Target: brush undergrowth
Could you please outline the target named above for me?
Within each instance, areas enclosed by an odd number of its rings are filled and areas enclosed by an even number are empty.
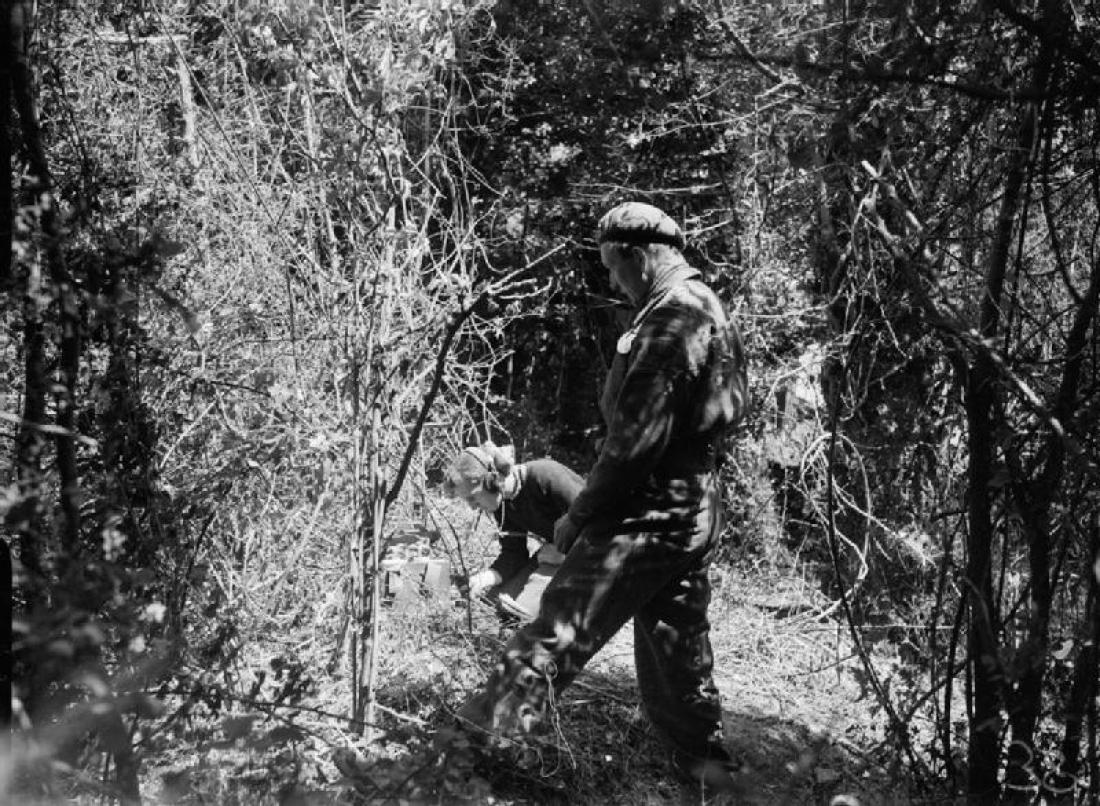
[[[376,713],[368,737],[348,720],[346,681],[340,669],[311,676],[305,695],[292,706],[269,708],[240,695],[217,716],[196,709],[161,736],[156,767],[147,768],[144,790],[157,803],[319,803],[655,804],[700,802],[698,794],[676,782],[661,745],[642,712],[635,686],[630,627],[619,632],[563,696],[545,727],[532,737],[477,753],[459,751],[444,761],[432,748],[431,738],[484,679],[511,631],[485,604],[467,602],[455,590],[450,601],[423,601],[398,613],[387,605],[381,629]],[[815,621],[815,599],[787,577],[725,570],[716,573],[715,599],[711,608],[718,685],[725,703],[728,745],[740,760],[746,803],[826,804],[837,794],[858,792],[862,803],[945,802],[911,796],[912,786],[885,739],[881,716],[865,687],[844,629],[829,619]],[[257,643],[255,658],[241,659],[244,672],[270,664]],[[323,669],[322,659],[298,658],[308,669]],[[878,661],[888,666],[893,649],[883,644]],[[777,598],[787,604],[777,615]]]
[[[155,691],[164,713],[138,722],[134,742],[142,763],[141,795],[155,804],[365,804],[370,803],[653,804],[701,802],[699,793],[679,783],[640,706],[633,669],[632,631],[628,624],[596,656],[556,705],[549,720],[536,735],[482,752],[457,752],[444,761],[432,748],[432,739],[484,680],[514,627],[501,623],[488,603],[467,600],[453,584],[447,595],[386,601],[382,607],[376,659],[376,707],[368,729],[352,720],[347,654],[338,652],[340,607],[316,607],[312,619],[283,619],[277,608],[302,611],[303,602],[264,603],[261,565],[254,580],[243,572],[237,590],[252,592],[222,606],[220,618],[234,617],[237,640],[222,642],[218,661]],[[949,802],[921,791],[900,758],[846,628],[807,565],[795,571],[791,559],[781,552],[765,558],[726,558],[715,566],[711,614],[716,683],[723,697],[729,747],[739,760],[745,793],[735,802],[765,804],[826,804],[839,794],[858,793],[863,804]],[[102,743],[89,742],[64,762],[55,761],[49,790],[26,787],[27,801],[93,803],[111,797],[112,772]],[[431,545],[431,555],[448,561],[454,574],[472,570],[495,557],[496,541],[487,523],[449,502],[435,503],[442,538]],[[892,679],[894,698],[904,700],[907,666],[881,631],[867,634],[867,645],[879,674]],[[930,742],[932,720],[924,708],[912,709],[911,727]],[[87,770],[103,770],[98,780]]]

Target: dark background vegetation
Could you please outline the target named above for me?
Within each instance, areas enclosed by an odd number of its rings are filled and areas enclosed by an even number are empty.
[[[723,470],[730,516],[718,566],[750,587],[786,575],[810,580],[816,619],[844,630],[881,731],[874,752],[893,758],[897,799],[1098,803],[1097,690],[1100,631],[1100,343],[1096,321],[1100,288],[1100,8],[1081,2],[672,2],[362,2],[214,0],[38,3],[3,3],[0,151],[11,172],[0,203],[3,340],[0,344],[0,509],[12,582],[12,747],[5,752],[4,785],[25,797],[141,799],[149,770],[206,730],[270,760],[270,797],[299,791],[303,713],[358,738],[384,727],[394,744],[418,745],[430,724],[419,718],[477,683],[477,664],[402,679],[379,659],[385,642],[450,641],[472,657],[484,651],[470,611],[429,612],[411,635],[385,627],[379,555],[403,533],[438,534],[455,567],[477,560],[461,553],[463,518],[439,498],[432,480],[453,450],[486,437],[515,444],[520,458],[551,454],[586,471],[599,436],[596,398],[621,319],[592,240],[593,222],[614,203],[633,198],[657,204],[685,225],[689,254],[741,324],[752,361],[753,411],[730,444]],[[484,782],[392,761],[387,785],[485,801]],[[604,779],[584,767],[543,797],[580,800]],[[903,664],[886,675],[867,636],[880,629]],[[203,787],[194,780],[173,790],[181,803]]]

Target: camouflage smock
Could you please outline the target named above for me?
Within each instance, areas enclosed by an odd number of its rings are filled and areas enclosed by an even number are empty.
[[[662,276],[639,305],[631,326],[618,341],[616,355],[607,377],[600,406],[608,430],[599,458],[567,514],[577,529],[591,539],[606,534],[648,530],[648,521],[662,521],[660,531],[696,522],[705,498],[714,494],[714,474],[725,434],[744,412],[747,390],[743,344],[737,329],[727,317],[717,296],[699,279],[699,271],[683,265]],[[706,507],[715,519],[717,507]]]

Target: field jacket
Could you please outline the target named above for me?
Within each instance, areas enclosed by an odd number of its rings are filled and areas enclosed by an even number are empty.
[[[687,521],[696,517],[705,497],[714,494],[714,477],[725,434],[741,416],[746,405],[747,381],[742,340],[715,294],[699,278],[699,273],[685,265],[662,276],[639,304],[630,327],[619,340],[616,355],[606,381],[600,406],[608,430],[599,458],[567,514],[578,532],[623,531],[623,523],[662,517],[661,513],[682,513]]]
[[[528,549],[528,535],[532,534],[544,541],[552,541],[555,521],[566,512],[583,485],[583,479],[568,467],[552,459],[537,459],[522,466],[520,487],[514,498],[503,500],[493,517],[500,531],[500,553],[490,567],[497,571],[505,581],[524,568],[531,559]]]

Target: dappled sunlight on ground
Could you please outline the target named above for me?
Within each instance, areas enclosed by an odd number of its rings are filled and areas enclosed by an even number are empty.
[[[160,803],[343,803],[608,804],[700,804],[699,792],[677,780],[664,748],[641,710],[634,670],[633,631],[629,623],[600,650],[536,732],[522,740],[440,754],[432,741],[453,722],[453,714],[484,680],[511,632],[486,606],[458,601],[430,603],[398,613],[385,610],[379,659],[376,720],[372,744],[339,717],[348,712],[346,669],[320,675],[305,710],[293,717],[300,730],[293,742],[271,745],[263,743],[275,721],[259,718],[251,734],[228,739],[223,719],[177,735],[161,766],[147,770],[143,791]],[[717,585],[711,612],[716,684],[722,696],[727,746],[739,763],[738,780],[745,790],[735,799],[710,803],[825,805],[838,795],[856,795],[861,806],[943,801],[910,799],[905,770],[888,766],[893,755],[883,744],[882,715],[862,679],[847,631],[795,601],[775,603],[779,582],[735,577],[727,571]],[[895,658],[888,646],[877,646],[875,663],[887,671]]]

